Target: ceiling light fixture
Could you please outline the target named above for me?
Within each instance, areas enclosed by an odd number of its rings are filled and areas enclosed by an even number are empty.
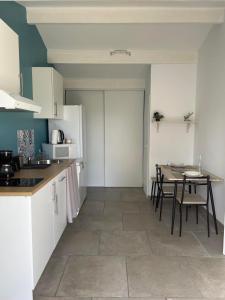
[[[110,54],[111,56],[116,55],[124,55],[131,56],[131,52],[125,49],[118,49],[116,50],[110,51]]]

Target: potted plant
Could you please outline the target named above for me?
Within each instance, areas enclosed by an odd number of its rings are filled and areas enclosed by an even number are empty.
[[[153,120],[157,122],[160,122],[162,118],[163,120],[164,116],[160,113],[158,112],[154,112],[153,116]]]

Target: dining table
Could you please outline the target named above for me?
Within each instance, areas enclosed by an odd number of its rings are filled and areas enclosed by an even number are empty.
[[[184,175],[186,171],[199,171],[199,166],[195,165],[176,165],[170,164],[172,165],[160,165],[161,171],[164,176],[165,180],[168,181],[174,182],[175,181],[180,182],[178,181],[183,181]],[[210,172],[202,168],[200,168],[200,171],[201,175],[206,176],[210,176],[210,181],[213,182],[222,182],[225,180],[224,179],[218,176],[217,176]],[[199,181],[199,178],[196,180]]]
[[[214,199],[212,187],[212,183],[217,183],[222,182],[225,180],[224,179],[216,175],[215,175],[207,170],[196,165],[181,165],[169,164],[167,165],[160,165],[161,171],[164,176],[164,180],[167,182],[176,183],[178,184],[183,182],[184,178],[185,172],[190,171],[199,171],[199,173],[203,176],[209,176],[210,178],[209,192],[212,210],[214,222],[215,226],[216,234],[218,234],[218,229],[216,215]],[[191,182],[194,183],[195,189],[197,185],[201,185],[201,176],[199,176],[195,179],[191,178]]]

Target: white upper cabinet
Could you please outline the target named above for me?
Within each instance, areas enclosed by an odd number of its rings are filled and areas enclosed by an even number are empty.
[[[20,78],[19,73],[20,75],[19,56],[19,42],[18,35],[0,18],[0,88],[10,93],[20,94]]]
[[[36,103],[42,107],[42,112],[34,114],[34,118],[47,119],[63,119],[63,79],[61,75],[54,68],[50,67],[33,67],[32,70],[33,92],[33,99]]]

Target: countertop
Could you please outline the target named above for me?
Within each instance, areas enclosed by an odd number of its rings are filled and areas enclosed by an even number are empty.
[[[32,187],[0,187],[0,196],[31,196],[34,194],[60,173],[71,165],[76,160],[65,160],[59,164],[53,164],[49,167],[45,169],[21,169],[20,171],[16,172],[15,173],[14,178],[44,178],[40,183]]]

